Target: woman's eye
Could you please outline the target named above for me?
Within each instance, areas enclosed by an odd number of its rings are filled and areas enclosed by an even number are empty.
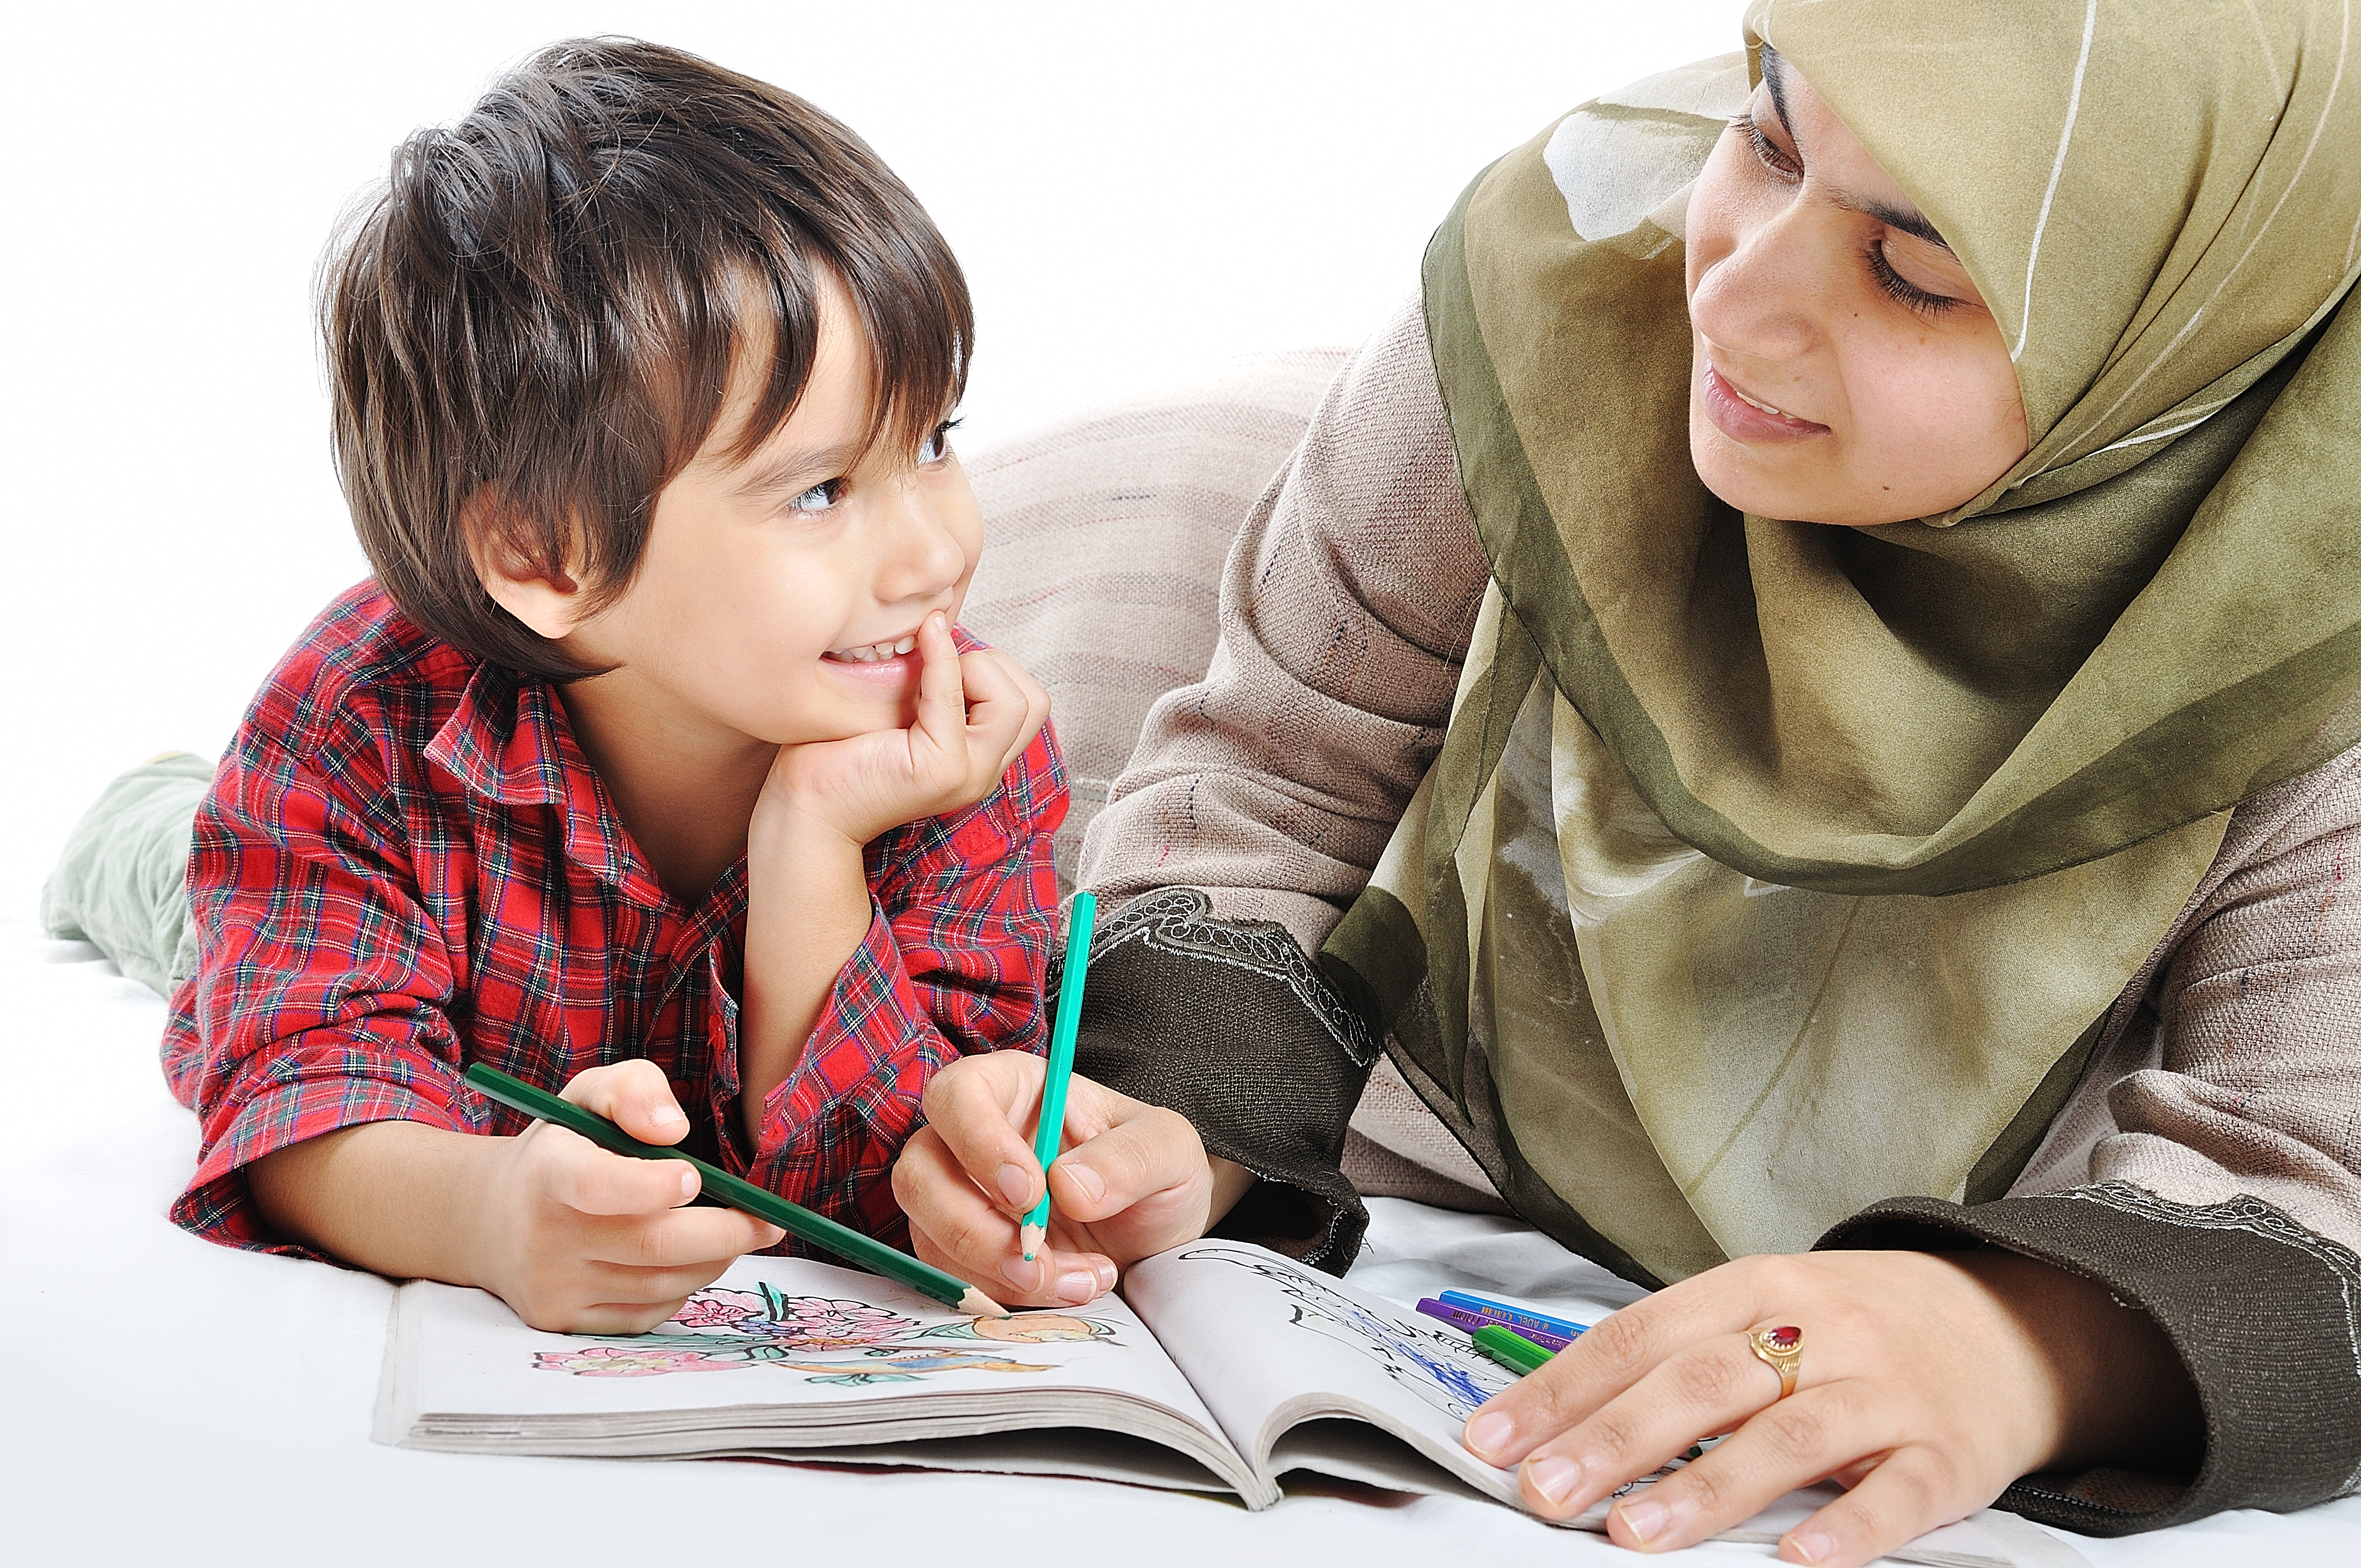
[[[1782,149],[1764,134],[1760,124],[1751,113],[1741,113],[1731,120],[1731,126],[1746,137],[1758,161],[1781,178],[1791,181],[1800,177],[1803,171],[1800,163]]]
[[[1887,254],[1885,239],[1881,237],[1870,245],[1866,253],[1866,260],[1874,280],[1888,295],[1913,312],[1931,319],[1963,303],[1959,299],[1924,289],[1909,280],[1894,269]]]
[[[961,422],[950,419],[938,425],[922,443],[916,460],[921,466],[928,466],[942,461],[950,453],[950,432]]]
[[[792,499],[787,504],[789,510],[806,513],[816,513],[824,511],[834,506],[841,498],[846,483],[842,478],[832,478],[809,488]]]

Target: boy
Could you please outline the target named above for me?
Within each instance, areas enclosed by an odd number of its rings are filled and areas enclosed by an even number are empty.
[[[375,577],[333,603],[264,685],[198,814],[189,876],[201,966],[176,995],[163,1055],[173,1090],[203,1118],[201,1161],[173,1218],[216,1241],[324,1253],[382,1273],[485,1286],[539,1328],[629,1332],[653,1325],[741,1253],[780,1242],[776,1229],[730,1210],[697,1207],[690,1167],[625,1159],[482,1102],[458,1074],[484,1059],[876,1234],[903,1232],[886,1178],[934,1069],[965,1051],[1040,1047],[1052,833],[1067,800],[1040,687],[953,630],[981,543],[979,510],[946,440],[973,334],[961,271],[917,202],[847,129],[794,96],[665,48],[600,38],[551,46],[498,83],[465,119],[400,148],[387,191],[343,236],[323,276],[338,467]]]

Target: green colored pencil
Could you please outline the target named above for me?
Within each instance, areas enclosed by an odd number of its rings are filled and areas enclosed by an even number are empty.
[[[480,1062],[467,1067],[465,1080],[483,1095],[540,1120],[567,1128],[616,1154],[649,1160],[683,1160],[699,1172],[702,1195],[764,1220],[817,1246],[896,1280],[971,1316],[1010,1317],[1009,1310],[948,1273],[675,1148],[643,1144],[598,1114]]]
[[[1534,1372],[1553,1357],[1553,1352],[1503,1325],[1488,1324],[1476,1329],[1470,1336],[1477,1349],[1490,1358],[1522,1376]]]
[[[1031,1262],[1044,1243],[1051,1206],[1046,1180],[1048,1168],[1060,1151],[1065,1104],[1072,1070],[1078,1025],[1094,920],[1094,894],[1085,890],[1075,893],[1070,908],[1061,979],[1037,1126],[1035,1151],[1045,1174],[1045,1192],[1019,1227],[1023,1258]]]

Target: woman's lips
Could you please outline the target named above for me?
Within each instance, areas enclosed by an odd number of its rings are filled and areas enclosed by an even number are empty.
[[[1703,368],[1702,399],[1706,412],[1716,427],[1735,440],[1749,443],[1795,442],[1829,433],[1829,427],[1758,405],[1739,393],[1708,360]]]

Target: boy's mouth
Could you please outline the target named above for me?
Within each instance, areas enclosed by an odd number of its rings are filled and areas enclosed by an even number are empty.
[[[822,656],[831,661],[858,663],[875,663],[912,652],[916,645],[916,632],[878,642],[827,651]]]

